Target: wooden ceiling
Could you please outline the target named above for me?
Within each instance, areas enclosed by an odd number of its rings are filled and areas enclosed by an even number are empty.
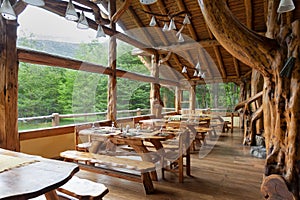
[[[194,80],[200,82],[204,80],[194,76],[195,66],[199,59],[202,68],[206,73],[205,81],[230,82],[232,81],[237,83],[246,76],[248,75],[251,70],[248,66],[239,61],[230,55],[218,42],[210,31],[204,20],[197,0],[159,0],[155,3],[150,5],[143,5],[137,0],[132,0],[130,6],[121,17],[119,21],[121,25],[125,30],[130,30],[125,33],[154,49],[158,50],[161,58],[167,57],[169,51],[173,52],[170,57],[163,65],[176,69],[179,73],[168,73],[169,76],[180,78],[182,75],[189,80]],[[267,1],[263,0],[229,0],[228,3],[229,8],[239,21],[249,28],[263,35],[266,31],[266,16],[264,11],[267,10]],[[168,20],[168,17],[162,17],[159,15],[166,15],[170,16],[177,13],[183,13],[174,18],[177,30],[163,32],[162,28],[164,25],[164,20]],[[178,38],[176,34],[183,25],[182,22],[186,13],[190,17],[191,24],[185,25],[182,32],[185,42],[178,42]],[[149,24],[152,16],[156,16],[157,24],[155,27],[150,27]],[[183,66],[187,66],[188,72],[186,75],[181,73]],[[118,8],[125,2],[118,0]]]
[[[159,55],[161,77],[173,80],[180,80],[184,77],[188,80],[192,80],[198,83],[217,82],[233,82],[238,83],[250,75],[251,70],[248,66],[231,56],[219,43],[210,31],[203,17],[197,0],[159,0],[155,3],[150,5],[142,5],[139,0],[116,0],[117,4],[117,15],[114,19],[125,32],[113,32],[108,26],[104,27],[105,33],[109,35],[118,35],[115,37],[144,50],[139,52],[140,55],[146,55],[155,54]],[[266,25],[268,5],[268,0],[227,0],[228,7],[238,20],[248,28],[260,34],[265,34],[267,29]],[[76,8],[80,8],[86,11],[94,13],[95,19],[89,19],[90,28],[97,29],[97,24],[107,25],[110,21],[104,15],[100,15],[100,3],[106,10],[109,4],[107,0],[99,0],[95,2],[84,0],[72,0]],[[64,16],[67,1],[45,0],[46,4],[43,8],[54,13]],[[176,14],[175,22],[177,29],[172,31],[161,31],[165,21],[169,21],[169,17]],[[191,23],[184,26],[181,32],[184,38],[184,42],[178,42],[178,38],[176,34],[183,26],[182,22],[186,13],[189,17]],[[204,79],[194,76],[195,67],[199,59],[201,67],[206,73],[206,77]],[[300,7],[299,2],[294,1],[297,9],[289,14],[290,20],[300,18]],[[154,28],[148,25],[152,16],[156,16],[157,24]],[[188,72],[185,74],[181,73],[183,66],[187,66]],[[144,60],[150,61],[149,57]],[[230,23],[227,27],[230,28]]]

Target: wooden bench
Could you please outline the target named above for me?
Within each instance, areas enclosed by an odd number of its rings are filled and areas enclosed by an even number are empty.
[[[71,199],[75,198],[81,200],[85,199],[94,200],[100,200],[109,192],[107,187],[103,184],[94,182],[89,180],[80,178],[75,176],[73,176],[68,182],[59,188],[58,187],[57,192],[58,196],[65,197],[63,198]],[[44,200],[46,199],[45,195],[41,195],[41,196],[34,198],[30,199],[33,200]]]
[[[102,174],[108,175],[113,177],[122,178],[128,180],[142,183],[146,194],[150,194],[154,192],[153,184],[150,176],[150,172],[155,171],[155,164],[148,162],[140,160],[135,160],[123,157],[119,157],[106,155],[97,154],[86,152],[82,152],[74,150],[69,150],[61,153],[60,152],[60,156],[66,161],[70,161],[75,162],[79,164],[80,169]]]

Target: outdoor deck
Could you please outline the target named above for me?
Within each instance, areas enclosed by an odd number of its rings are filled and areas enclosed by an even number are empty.
[[[153,183],[157,193],[150,195],[145,195],[142,186],[137,183],[88,172],[80,171],[77,176],[105,184],[109,188],[109,193],[102,199],[107,200],[126,200],[131,199],[146,200],[166,200],[189,200],[193,199],[202,200],[218,199],[227,200],[241,199],[254,200],[263,199],[260,191],[260,187],[262,179],[264,160],[251,157],[249,154],[250,146],[242,146],[242,134],[239,129],[235,129],[233,136],[229,133],[224,133],[215,141],[208,139],[206,148],[200,151],[203,158],[199,158],[199,153],[192,153],[192,173],[193,177],[185,177],[183,185],[179,183],[175,174],[166,173],[166,180],[161,180]],[[210,152],[210,147],[212,147],[215,142],[214,148]]]

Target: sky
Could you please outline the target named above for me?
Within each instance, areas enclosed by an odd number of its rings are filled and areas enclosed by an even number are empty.
[[[69,21],[62,17],[47,11],[41,8],[33,6],[28,5],[24,11],[18,16],[18,21],[19,25],[18,30],[18,37],[28,37],[32,34],[38,39],[44,39],[58,41],[63,41],[75,43],[88,42],[95,40],[102,41],[106,39],[102,38],[96,39],[96,31],[92,29],[81,30],[76,27],[76,22]],[[108,39],[108,36],[105,38]]]

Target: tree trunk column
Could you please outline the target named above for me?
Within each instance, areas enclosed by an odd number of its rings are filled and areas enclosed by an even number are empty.
[[[0,147],[3,148],[15,151],[20,151],[20,144],[18,130],[18,111],[17,107],[18,95],[18,63],[16,42],[17,36],[17,21],[8,21],[2,18],[0,20],[0,30],[1,34],[0,39],[1,50],[0,65]]]
[[[179,86],[177,86],[175,92],[175,109],[176,113],[178,113],[179,115],[181,108],[182,92]]]
[[[196,102],[195,104],[196,100],[196,84],[194,83],[192,83],[190,88],[189,97],[189,109],[191,114],[194,114],[195,112]]]
[[[160,95],[160,91],[159,76],[158,61],[158,57],[157,55],[153,55],[152,58],[152,64],[151,75],[155,78],[155,82],[153,83],[151,83],[150,98],[151,110],[151,114],[155,115],[156,118],[161,118],[162,108],[164,106]]]
[[[109,66],[112,70],[112,74],[109,76],[108,81],[108,106],[107,111],[108,109],[107,115],[107,119],[116,122],[117,115],[117,91],[116,84],[117,86],[116,71],[116,45],[117,45],[115,36],[111,36],[109,42],[109,56],[108,61]],[[109,1],[109,14],[110,18],[113,16],[116,11],[116,2],[114,1]],[[116,29],[116,24],[112,22],[111,22],[110,26],[113,31],[117,30]]]

